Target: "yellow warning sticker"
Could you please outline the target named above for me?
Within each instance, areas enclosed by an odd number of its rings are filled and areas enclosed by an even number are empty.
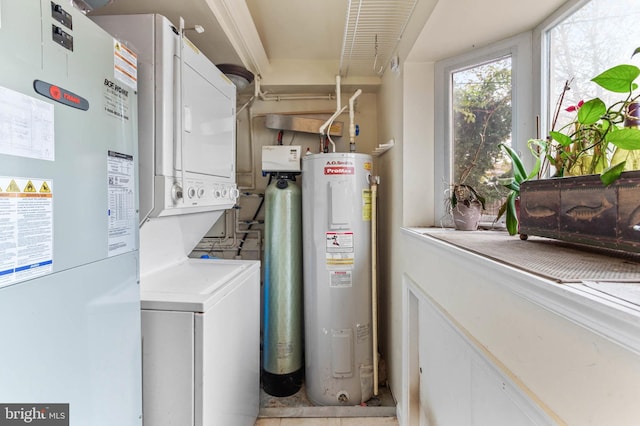
[[[370,171],[372,170],[372,163],[370,162],[364,162],[364,169]]]
[[[31,180],[29,180],[25,186],[23,190],[23,192],[28,193],[33,193],[37,192],[36,189]]]
[[[53,266],[53,182],[50,178],[45,183],[45,179],[30,177],[0,176],[0,209],[2,242],[13,249],[4,251],[0,265],[0,288],[15,283],[52,273]],[[38,193],[37,188],[45,187],[49,192]]]
[[[13,178],[10,182],[6,189],[6,192],[21,192],[21,190]]]
[[[40,188],[39,192],[42,193],[51,193],[51,190],[49,186],[46,181],[43,181],[43,182]]]
[[[372,205],[372,193],[370,189],[362,189],[362,221],[371,221]]]

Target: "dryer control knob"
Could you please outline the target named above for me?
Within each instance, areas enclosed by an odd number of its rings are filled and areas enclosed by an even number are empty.
[[[171,197],[173,202],[176,203],[182,199],[183,199],[183,192],[182,188],[178,183],[174,183],[172,186],[171,191]]]
[[[202,198],[205,194],[205,190],[202,188],[198,188],[197,191],[197,196],[198,198]]]
[[[187,194],[189,198],[192,198],[196,196],[196,189],[192,187],[189,187],[187,191]]]

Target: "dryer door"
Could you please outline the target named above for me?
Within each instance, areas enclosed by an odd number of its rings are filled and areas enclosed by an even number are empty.
[[[227,182],[235,182],[235,98],[229,96],[228,83],[224,79],[223,74],[209,63],[202,63],[189,47],[185,45],[184,49],[185,61],[183,69],[183,91],[182,95],[183,105],[182,166],[189,175],[194,174],[220,177]]]

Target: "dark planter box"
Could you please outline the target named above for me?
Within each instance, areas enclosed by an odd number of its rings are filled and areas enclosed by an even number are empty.
[[[520,199],[520,236],[536,235],[596,246],[636,252],[640,252],[640,171],[624,172],[615,183],[607,187],[602,184],[598,175],[592,175],[527,181],[521,184]]]

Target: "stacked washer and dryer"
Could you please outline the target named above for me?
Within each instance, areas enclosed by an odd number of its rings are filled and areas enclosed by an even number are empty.
[[[260,267],[257,261],[193,259],[187,256],[225,210],[234,207],[238,194],[235,177],[235,125],[236,89],[230,80],[185,38],[183,28],[177,28],[164,17],[156,14],[91,17],[95,22],[138,55],[140,195],[140,279],[142,316],[143,406],[145,424],[156,426],[169,425],[254,425],[259,409],[259,345]]]

